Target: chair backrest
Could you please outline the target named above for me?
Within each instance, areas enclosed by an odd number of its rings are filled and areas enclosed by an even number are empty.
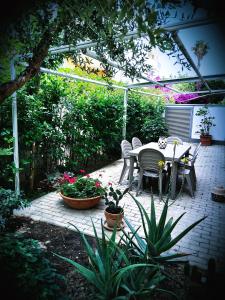
[[[131,143],[126,140],[123,140],[121,143],[122,158],[128,158],[130,157],[129,153],[132,149],[132,147]]]
[[[183,143],[182,139],[178,138],[180,137],[174,136],[171,136],[167,137],[167,143],[169,144],[173,144],[174,141],[180,142],[178,143],[182,145]]]
[[[141,150],[138,156],[138,159],[140,167],[141,168],[145,170],[152,170],[158,172],[160,168],[158,163],[161,161],[165,162],[165,158],[163,154],[159,151],[154,149],[144,149],[142,150]]]
[[[132,145],[133,149],[135,149],[142,146],[142,143],[139,138],[135,137],[133,137],[132,140]]]

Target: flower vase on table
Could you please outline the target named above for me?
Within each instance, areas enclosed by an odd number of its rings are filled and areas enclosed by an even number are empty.
[[[158,144],[159,148],[161,149],[165,149],[167,145],[167,138],[165,137],[159,137]]]

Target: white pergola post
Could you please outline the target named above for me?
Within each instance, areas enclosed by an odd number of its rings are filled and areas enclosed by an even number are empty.
[[[126,139],[126,133],[127,117],[127,110],[128,94],[128,89],[125,89],[124,92],[124,100],[123,105],[124,103],[123,119],[123,132],[122,130],[123,139]]]
[[[15,91],[12,95],[12,116],[13,136],[14,152],[14,156],[15,176],[15,191],[16,195],[19,195],[20,193],[20,189],[19,170],[19,161],[18,142],[18,130],[17,111],[17,94]],[[14,59],[12,59],[10,63],[10,66],[11,80],[14,80],[16,76],[15,66],[14,63]]]

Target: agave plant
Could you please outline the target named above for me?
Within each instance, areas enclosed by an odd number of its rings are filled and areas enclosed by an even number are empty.
[[[96,243],[96,247],[95,249],[90,245],[85,236],[77,227],[73,225],[80,234],[81,235],[85,250],[89,259],[89,266],[87,267],[80,264],[72,260],[54,253],[55,255],[73,265],[78,272],[87,279],[90,283],[94,285],[97,291],[96,299],[125,299],[123,300],[132,299],[136,299],[136,296],[150,294],[156,291],[161,291],[158,288],[158,284],[166,277],[161,274],[159,266],[147,263],[132,264],[127,255],[127,250],[120,246],[120,242],[116,244],[116,226],[110,238],[106,236],[103,225],[101,223],[102,231],[102,238],[100,239],[97,234],[94,224],[92,222]],[[137,275],[139,276],[137,280]]]
[[[188,227],[174,238],[172,238],[171,234],[174,229],[185,213],[184,213],[174,221],[172,217],[166,222],[168,209],[168,203],[169,199],[166,200],[160,217],[157,224],[156,215],[154,203],[153,196],[151,196],[151,211],[149,215],[143,206],[137,201],[133,195],[129,193],[134,200],[137,205],[141,215],[142,225],[144,233],[144,239],[138,232],[140,228],[136,229],[134,228],[129,221],[125,217],[125,221],[131,232],[131,236],[124,230],[123,230],[125,238],[122,238],[125,243],[130,250],[133,257],[139,261],[149,263],[149,262],[153,263],[174,262],[177,258],[189,255],[185,253],[167,254],[166,252],[172,248],[179,241],[191,230],[198,224],[203,221],[206,217],[200,219]]]
[[[150,297],[156,293],[154,292],[166,293],[177,298],[176,294],[171,291],[160,288],[158,285],[168,277],[162,274],[162,267],[155,265],[152,267],[144,267],[132,269],[129,273],[127,271],[127,276],[123,276],[123,279],[121,283],[121,289],[125,295],[116,297],[115,299],[121,299],[125,300],[132,299],[151,299]]]

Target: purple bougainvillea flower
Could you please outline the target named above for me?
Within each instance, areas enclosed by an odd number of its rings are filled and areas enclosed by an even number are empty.
[[[186,94],[178,94],[174,95],[174,99],[176,103],[186,103],[190,101],[198,96],[198,94],[190,93]]]

